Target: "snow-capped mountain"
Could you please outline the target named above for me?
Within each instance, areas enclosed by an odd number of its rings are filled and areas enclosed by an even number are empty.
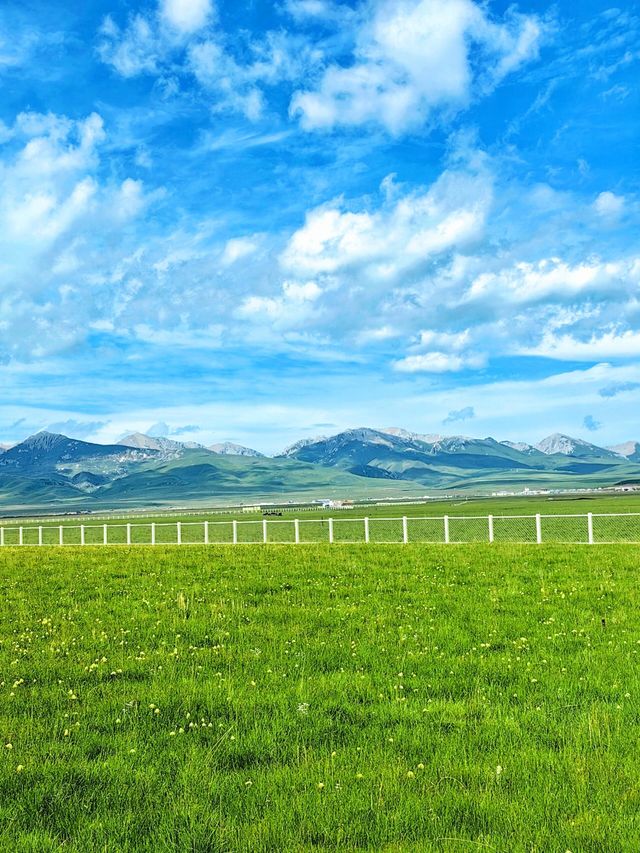
[[[558,454],[574,457],[592,457],[607,458],[619,456],[619,454],[605,448],[600,447],[584,440],[571,437],[567,435],[559,433],[555,433],[540,441],[536,446],[536,448],[547,455]]]
[[[241,456],[261,458],[265,455],[258,451],[245,446],[230,442],[224,442],[211,445],[208,449],[213,452],[221,455],[234,456]]]

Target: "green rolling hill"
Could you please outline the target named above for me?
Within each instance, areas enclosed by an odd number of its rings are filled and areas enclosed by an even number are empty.
[[[535,446],[484,438],[421,436],[396,429],[382,430],[360,428],[322,439],[300,441],[274,458],[234,445],[218,445],[220,451],[140,435],[128,436],[122,444],[100,445],[43,432],[0,452],[0,510],[51,509],[71,511],[133,507],[165,507],[204,504],[294,500],[345,497],[359,498],[410,497],[432,492],[450,491],[485,494],[502,490],[591,488],[640,481],[638,443],[629,442],[616,448],[601,448],[582,440],[555,434]]]

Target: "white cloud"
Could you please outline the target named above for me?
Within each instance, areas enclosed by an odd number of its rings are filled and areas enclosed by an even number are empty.
[[[486,357],[480,354],[469,354],[463,355],[434,351],[424,354],[408,356],[393,363],[394,369],[400,372],[409,373],[425,372],[430,373],[458,372],[465,369],[477,369],[483,367],[486,363]]]
[[[188,52],[188,67],[202,86],[217,93],[219,99],[217,106],[221,108],[228,108],[242,113],[251,121],[256,121],[262,114],[264,107],[262,91],[257,87],[255,78],[243,67],[217,42],[212,39],[193,45]]]
[[[367,328],[358,333],[357,338],[357,342],[364,345],[377,343],[397,338],[401,334],[397,328],[387,325],[371,328]]]
[[[276,329],[286,329],[299,326],[305,322],[313,312],[314,306],[322,292],[316,282],[312,281],[303,282],[285,281],[282,286],[280,295],[273,297],[263,297],[255,295],[246,297],[236,312],[238,317],[261,324],[267,321]]]
[[[85,338],[91,322],[107,319],[99,314],[119,299],[109,292],[115,279],[100,275],[108,267],[112,276],[116,265],[113,260],[123,239],[122,225],[136,218],[157,193],[146,194],[142,182],[127,178],[117,183],[108,178],[102,180],[100,167],[106,136],[102,118],[95,113],[76,121],[63,116],[30,112],[18,115],[12,128],[12,147],[0,164],[0,179],[3,189],[0,199],[0,315],[10,318],[0,341],[0,360],[39,358],[48,353],[60,351]]]
[[[381,124],[393,134],[425,123],[436,110],[458,110],[467,106],[476,94],[489,91],[508,74],[536,55],[542,34],[542,25],[537,18],[509,13],[498,24],[490,19],[485,8],[469,0],[371,0],[366,7],[365,21],[357,32],[352,64],[346,67],[336,64],[328,65],[316,90],[296,92],[291,102],[290,114],[299,117],[303,127],[310,130],[368,123]]]
[[[249,256],[256,252],[258,248],[258,244],[255,240],[244,237],[239,238],[233,238],[227,241],[221,259],[221,263],[225,266],[229,266],[241,259]]]
[[[637,358],[640,354],[640,332],[630,329],[624,330],[614,329],[601,334],[595,333],[588,339],[578,339],[571,334],[557,335],[550,333],[545,333],[540,343],[534,347],[521,349],[520,354],[542,356],[554,359],[568,361],[601,361],[607,359],[614,359]]]
[[[122,77],[129,78],[144,73],[155,74],[158,70],[159,64],[164,48],[159,34],[151,21],[139,14],[133,17],[124,32],[109,15],[105,18],[99,32],[101,40],[98,46],[98,53],[103,62],[111,65]]]
[[[297,21],[303,21],[310,20],[314,22],[329,23],[337,23],[342,25],[356,17],[356,12],[344,3],[336,2],[332,0],[285,0],[284,7],[289,14]]]
[[[593,204],[593,208],[598,215],[604,219],[617,219],[623,211],[625,204],[625,198],[609,191],[606,191],[599,194]]]
[[[213,12],[213,5],[211,0],[161,0],[160,7],[160,13],[163,19],[172,27],[183,33],[193,33],[203,28],[209,20]]]
[[[307,214],[304,226],[292,235],[281,257],[284,269],[305,275],[332,274],[348,268],[365,270],[370,278],[385,281],[391,280],[401,272],[455,247],[469,245],[483,234],[485,222],[492,200],[492,182],[488,175],[446,171],[427,192],[406,195],[373,211],[348,211],[340,201],[316,208]]]
[[[553,256],[533,263],[521,262],[500,271],[482,273],[473,280],[462,301],[486,300],[491,298],[512,303],[530,303],[545,300],[574,301],[576,297],[599,293],[611,296],[615,291],[622,295],[636,288],[640,280],[640,258],[610,262],[592,258],[573,265]]]
[[[211,0],[161,0],[157,14],[143,13],[132,16],[124,27],[120,27],[110,15],[103,20],[99,33],[98,53],[102,61],[112,66],[117,73],[126,78],[148,73],[160,78],[166,97],[179,93],[181,77],[195,78],[206,94],[208,107],[216,111],[229,111],[241,113],[253,123],[261,118],[266,108],[265,88],[286,81],[296,80],[323,61],[323,54],[308,38],[283,31],[269,31],[254,39],[245,29],[231,37],[212,25],[215,10]]]
[[[186,69],[192,73],[203,88],[217,97],[214,109],[228,109],[243,113],[250,121],[259,120],[266,108],[264,89],[286,81],[296,80],[304,73],[309,71],[322,60],[321,52],[303,38],[281,32],[267,32],[262,39],[251,40],[240,60],[235,57],[219,35],[192,44],[188,51]]]
[[[99,30],[98,54],[102,61],[112,66],[121,76],[128,78],[143,74],[159,74],[165,65],[174,55],[184,50],[185,44],[208,24],[213,15],[213,6],[210,0],[160,0],[157,15],[140,13],[131,16],[126,26],[122,29],[110,14],[105,17]]]
[[[440,332],[429,330],[424,330],[420,332],[418,346],[426,349],[437,348],[457,352],[468,347],[470,340],[470,331],[467,329],[461,332],[455,333]]]

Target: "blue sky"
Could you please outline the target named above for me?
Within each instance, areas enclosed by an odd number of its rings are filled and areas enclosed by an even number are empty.
[[[0,16],[0,439],[9,443],[45,427],[90,440],[111,441],[132,430],[161,432],[206,443],[233,439],[270,453],[299,438],[364,425],[534,441],[559,430],[606,445],[640,437],[640,289],[639,110],[640,10],[635,4],[474,2],[470,0],[263,0],[164,0],[82,3],[3,0]]]

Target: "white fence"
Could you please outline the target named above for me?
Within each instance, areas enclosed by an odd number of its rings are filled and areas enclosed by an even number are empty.
[[[127,545],[249,544],[380,543],[465,543],[490,542],[533,543],[640,543],[640,513],[612,514],[587,513],[578,515],[513,515],[371,518],[309,519],[278,519],[181,522],[134,522],[118,524],[0,526],[0,546]]]

